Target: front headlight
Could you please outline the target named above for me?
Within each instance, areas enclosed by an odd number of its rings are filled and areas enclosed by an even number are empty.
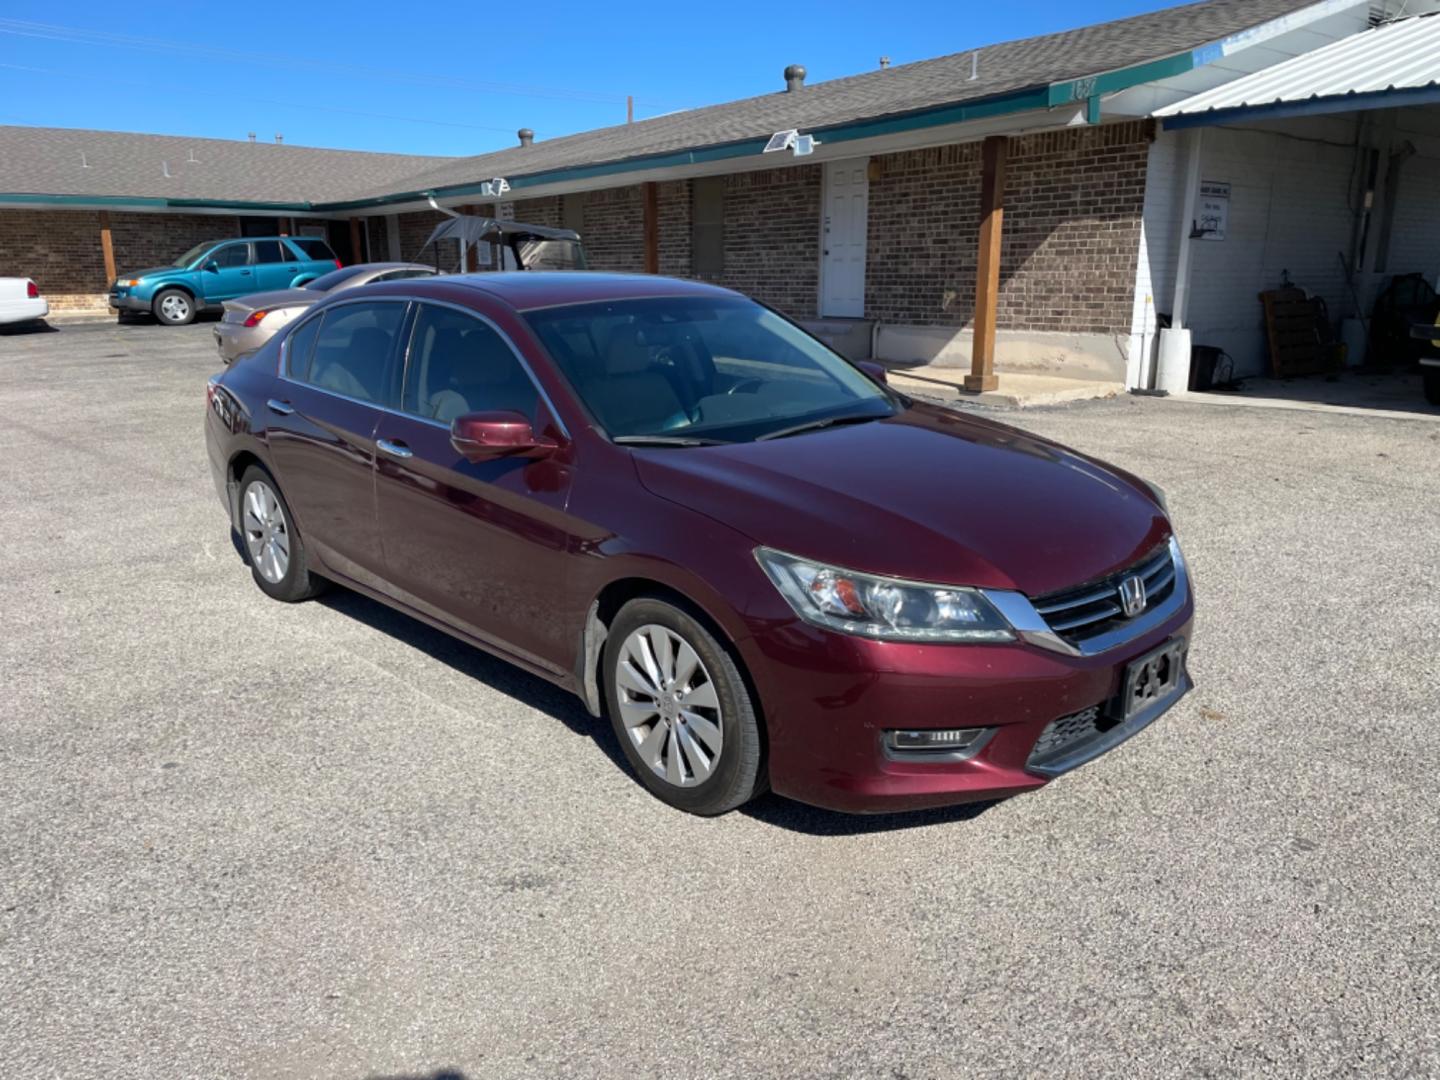
[[[799,617],[809,623],[832,630],[881,640],[951,642],[1001,642],[1015,639],[1007,622],[978,590],[955,586],[933,585],[865,574],[803,559],[764,547],[755,549],[759,563]]]

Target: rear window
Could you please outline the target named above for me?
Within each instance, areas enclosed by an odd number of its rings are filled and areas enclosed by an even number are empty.
[[[335,261],[336,257],[333,251],[326,242],[318,238],[308,237],[295,237],[290,240],[310,259],[317,260]]]

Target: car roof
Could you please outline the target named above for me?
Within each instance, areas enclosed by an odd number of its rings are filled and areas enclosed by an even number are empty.
[[[630,274],[583,271],[515,271],[449,275],[424,283],[430,287],[445,285],[473,289],[495,297],[521,311],[547,307],[630,299],[679,296],[734,297],[738,295],[731,290],[706,283],[645,274]]]

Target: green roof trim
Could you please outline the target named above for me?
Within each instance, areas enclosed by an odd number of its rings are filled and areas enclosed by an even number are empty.
[[[311,203],[253,202],[238,200],[175,199],[158,197],[126,196],[74,195],[0,192],[0,203],[51,204],[81,208],[119,208],[132,207],[150,209],[189,209],[194,208],[269,211],[304,214],[311,213],[315,208]]]

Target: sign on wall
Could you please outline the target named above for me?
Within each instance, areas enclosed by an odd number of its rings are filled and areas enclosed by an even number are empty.
[[[1231,191],[1230,182],[1202,181],[1200,185],[1195,231],[1196,239],[1220,241],[1226,240]]]

